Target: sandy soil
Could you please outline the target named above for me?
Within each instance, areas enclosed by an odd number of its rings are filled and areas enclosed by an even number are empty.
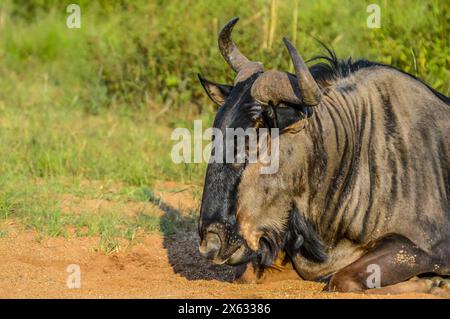
[[[198,253],[198,238],[195,232],[191,232],[176,236],[157,234],[141,236],[131,246],[124,242],[120,251],[110,254],[99,251],[99,239],[90,237],[56,238],[44,238],[33,232],[15,232],[4,238],[0,238],[0,298],[431,298],[435,296],[424,294],[415,294],[392,296],[381,296],[354,294],[326,293],[322,292],[322,284],[302,280],[293,276],[280,277],[278,281],[260,284],[240,284],[233,281],[243,270],[225,266],[216,266],[204,260]],[[159,206],[160,214],[179,214],[178,218],[183,218],[183,211],[196,209],[197,202],[184,192],[185,187],[165,183],[156,186],[157,194],[162,200]],[[98,210],[101,205],[115,205],[104,201],[82,201],[66,196],[63,205],[67,211],[77,211],[79,205]],[[81,288],[68,288],[66,281],[71,274],[66,270],[70,264],[79,265],[81,274]],[[142,204],[130,203],[123,212],[128,214],[145,209]]]
[[[371,296],[354,294],[322,293],[322,284],[294,279],[279,280],[275,282],[259,284],[244,284],[232,283],[236,270],[230,267],[212,265],[203,260],[197,252],[197,239],[194,234],[186,234],[183,238],[169,237],[165,238],[159,235],[148,235],[139,242],[120,252],[109,255],[97,251],[98,238],[54,238],[40,239],[35,233],[20,233],[12,237],[0,239],[0,297],[5,298],[378,298],[383,297],[396,298],[431,298],[433,295],[417,294],[390,296]],[[80,265],[81,275],[81,288],[68,288],[66,282],[69,275],[66,268],[71,264]]]

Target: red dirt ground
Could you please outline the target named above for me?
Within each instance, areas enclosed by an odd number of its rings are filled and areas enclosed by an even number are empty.
[[[164,238],[160,235],[148,235],[140,242],[120,252],[109,255],[97,251],[98,238],[49,238],[41,240],[34,233],[28,232],[0,239],[0,297],[5,298],[387,298],[432,298],[432,295],[420,294],[413,294],[393,296],[379,296],[356,294],[322,293],[322,284],[296,279],[289,279],[260,284],[241,284],[228,282],[235,276],[235,271],[232,267],[211,265],[202,259],[197,252],[197,240],[193,234],[180,238],[170,237]],[[79,264],[81,272],[81,288],[69,289],[65,283],[69,274],[66,270],[69,264]]]
[[[322,292],[322,284],[302,280],[296,276],[281,276],[278,281],[259,284],[241,284],[232,282],[238,272],[243,270],[225,266],[216,266],[206,261],[198,254],[198,238],[195,232],[188,232],[183,235],[171,236],[161,234],[143,235],[130,245],[124,240],[119,251],[109,255],[99,250],[99,238],[88,237],[56,238],[43,238],[36,233],[18,231],[0,239],[0,298],[435,298],[431,294],[414,294],[391,296],[384,296],[357,294],[327,293]],[[185,211],[198,209],[198,202],[186,190],[188,186],[171,183],[160,183],[155,186],[156,194],[162,201],[159,214],[178,214],[182,218]],[[94,213],[105,206],[117,204],[103,200],[81,200],[72,196],[65,196],[62,201],[62,208],[67,212],[76,213],[82,205],[83,210],[90,209]],[[79,264],[81,273],[81,288],[68,288],[66,281],[69,275],[66,268],[72,264]],[[123,207],[124,215],[147,209],[154,204],[130,202]]]

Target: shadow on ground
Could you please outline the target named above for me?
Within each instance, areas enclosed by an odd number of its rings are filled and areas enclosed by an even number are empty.
[[[228,282],[234,281],[236,277],[243,272],[242,267],[233,267],[226,265],[215,265],[203,258],[198,251],[199,237],[196,230],[197,222],[193,217],[183,215],[180,211],[167,204],[161,198],[153,197],[149,200],[161,209],[164,213],[160,220],[160,228],[163,232],[164,236],[163,244],[167,252],[169,262],[173,269],[174,273],[178,274],[189,280],[216,280]]]

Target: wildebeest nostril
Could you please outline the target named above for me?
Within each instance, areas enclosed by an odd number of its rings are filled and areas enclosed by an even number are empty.
[[[217,255],[220,249],[221,245],[221,241],[218,235],[214,233],[211,232],[210,231],[202,242],[199,248],[200,254],[204,257],[208,259],[214,259]]]

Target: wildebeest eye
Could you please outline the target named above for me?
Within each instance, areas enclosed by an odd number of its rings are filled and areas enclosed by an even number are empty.
[[[263,111],[263,106],[260,104],[256,102],[253,102],[246,104],[246,108],[247,112],[250,116],[251,119],[254,120],[258,119]]]
[[[263,111],[263,106],[254,101],[242,104],[238,109],[237,108],[234,114],[233,113],[232,127],[241,128],[245,129],[249,127],[261,127],[263,123],[262,115]]]
[[[311,113],[308,108],[300,105],[295,105],[288,103],[284,102],[280,102],[275,106],[273,106],[273,110],[274,116],[272,121],[275,122],[273,127],[277,127],[282,130],[299,121],[311,115]]]

